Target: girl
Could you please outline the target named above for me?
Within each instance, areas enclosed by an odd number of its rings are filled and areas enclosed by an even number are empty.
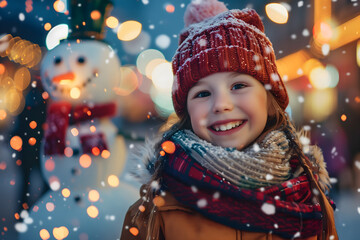
[[[320,149],[299,142],[305,136],[299,137],[296,133],[294,127],[284,110],[288,104],[288,96],[284,85],[277,71],[274,52],[271,43],[264,33],[264,27],[257,13],[253,10],[227,10],[224,4],[214,0],[192,2],[188,7],[185,14],[186,28],[180,33],[180,44],[172,62],[175,79],[172,93],[174,108],[179,118],[178,122],[165,132],[152,151],[153,156],[147,157],[146,167],[151,174],[151,180],[140,189],[141,198],[129,209],[124,222],[121,239],[164,239],[168,240],[187,239],[207,240],[216,239],[338,239],[334,222],[332,202],[325,196],[324,191],[328,189],[329,179]]]

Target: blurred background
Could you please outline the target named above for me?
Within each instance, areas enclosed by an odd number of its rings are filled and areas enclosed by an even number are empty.
[[[311,131],[311,143],[321,146],[327,165],[333,187],[330,194],[337,206],[335,214],[337,227],[340,239],[359,239],[360,209],[360,0],[269,1],[223,0],[229,9],[250,7],[255,9],[263,19],[266,34],[272,42],[277,58],[278,67],[290,95],[290,106],[288,110],[299,129],[304,128]],[[21,218],[20,214],[23,209],[29,209],[48,188],[43,179],[40,169],[39,152],[49,95],[42,87],[39,69],[42,57],[67,36],[70,14],[67,8],[68,0],[0,0],[0,196],[0,239],[15,239],[19,230],[14,226]],[[142,144],[145,138],[154,136],[161,125],[174,115],[170,95],[172,82],[171,59],[177,47],[179,32],[184,28],[183,15],[189,0],[180,1],[176,0],[163,1],[157,0],[113,0],[113,8],[109,17],[105,19],[105,41],[115,50],[121,62],[121,82],[117,92],[118,113],[114,121],[121,135],[125,136],[128,152],[138,144]],[[99,17],[100,12],[92,11],[90,15],[93,19]]]

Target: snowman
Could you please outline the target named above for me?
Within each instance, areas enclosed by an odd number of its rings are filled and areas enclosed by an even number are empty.
[[[48,52],[43,58],[40,71],[44,89],[49,93],[51,101],[48,107],[41,157],[42,173],[50,187],[50,191],[43,195],[39,201],[32,207],[29,216],[24,217],[27,224],[27,230],[20,235],[20,239],[118,239],[121,233],[123,219],[129,206],[138,199],[138,190],[130,184],[118,180],[125,165],[126,151],[124,139],[117,134],[117,129],[110,119],[116,114],[115,94],[114,90],[120,79],[120,62],[114,50],[107,44],[98,40],[102,36],[100,27],[90,30],[92,19],[83,17],[86,15],[83,10],[80,15],[81,21],[87,21],[86,29],[81,29],[80,25],[76,23],[77,18],[73,17],[73,36]],[[108,10],[109,1],[94,1],[89,5],[83,6],[87,14],[92,6],[100,12]],[[74,4],[75,11],[82,11],[81,4]],[[104,19],[104,13],[100,21]],[[95,38],[85,38],[91,36]]]

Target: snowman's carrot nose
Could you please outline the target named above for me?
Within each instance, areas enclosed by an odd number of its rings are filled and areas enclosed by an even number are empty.
[[[63,74],[53,77],[52,82],[56,83],[65,84],[69,82],[70,82],[74,81],[75,77],[75,74],[71,72],[70,72]]]

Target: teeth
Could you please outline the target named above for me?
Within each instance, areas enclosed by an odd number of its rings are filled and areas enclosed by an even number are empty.
[[[223,125],[219,125],[212,127],[217,131],[224,131],[232,129],[239,126],[243,123],[243,121],[239,121],[237,122],[231,122]]]

